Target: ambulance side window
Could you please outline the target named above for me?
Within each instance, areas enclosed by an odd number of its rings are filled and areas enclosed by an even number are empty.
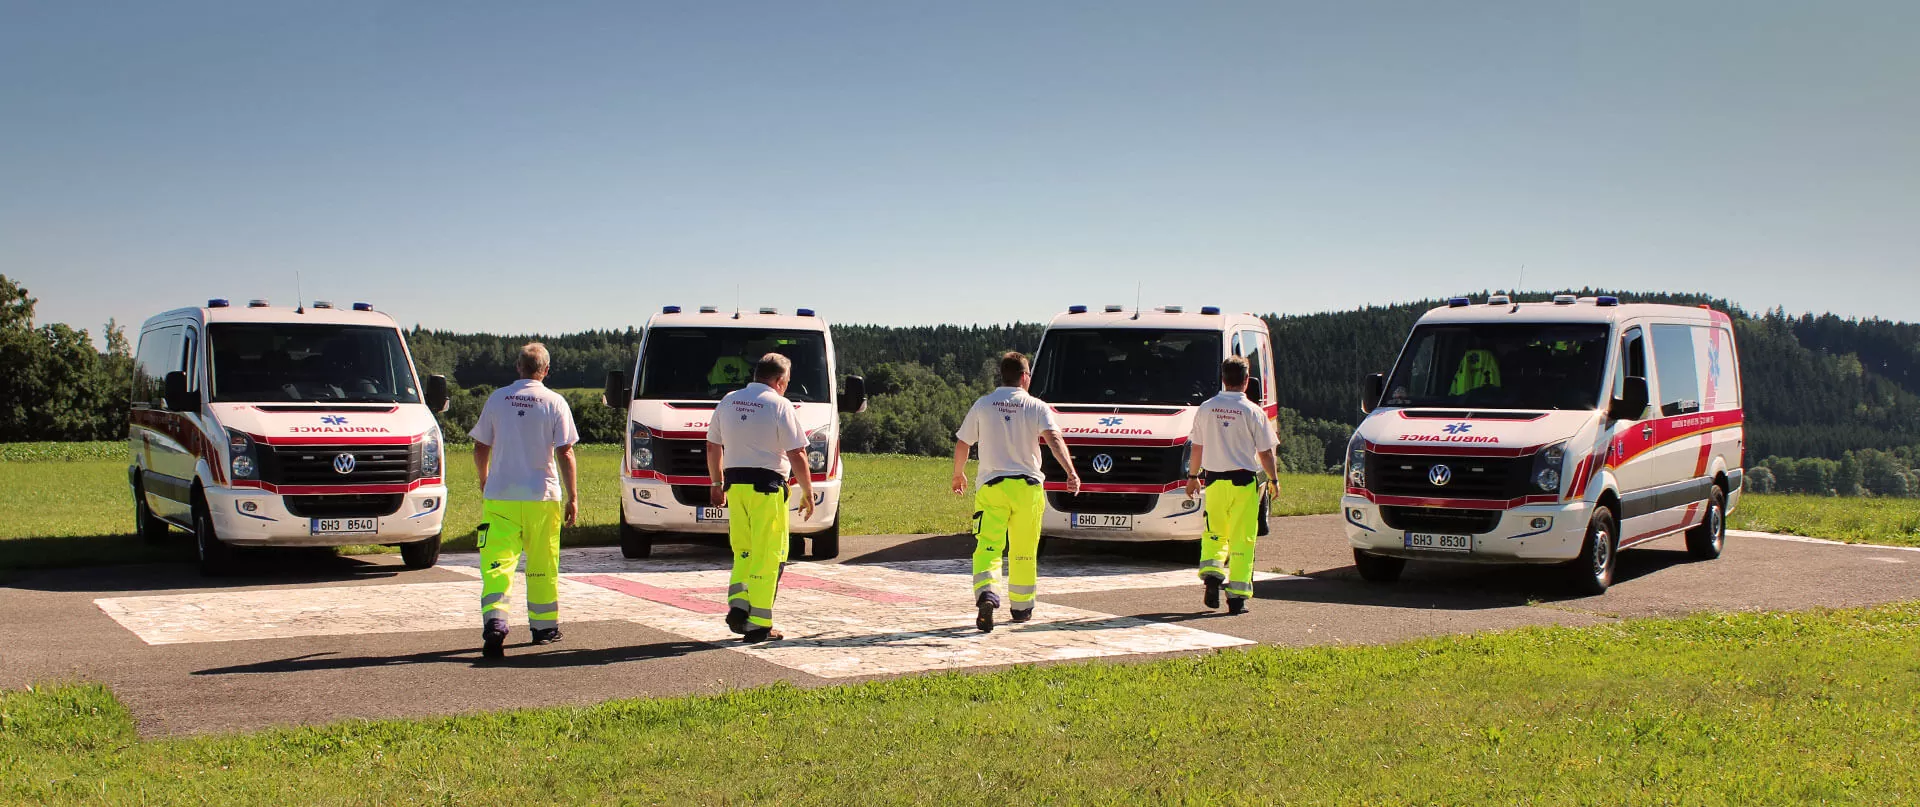
[[[1622,341],[1622,351],[1614,386],[1614,398],[1624,397],[1624,380],[1628,377],[1647,377],[1645,345],[1643,332],[1638,327],[1628,330]]]
[[[1702,393],[1693,340],[1694,328],[1688,325],[1656,324],[1651,326],[1655,365],[1659,378],[1657,398],[1662,416],[1673,416],[1699,412],[1701,408]]]
[[[1262,347],[1258,332],[1243,332],[1242,337],[1245,347],[1244,355],[1250,367],[1250,373],[1260,379],[1263,386],[1263,401],[1264,399],[1264,385],[1271,381],[1271,371],[1265,364],[1265,352]]]
[[[137,351],[133,392],[130,399],[134,406],[145,408],[163,408],[164,378],[180,355],[182,326],[168,326],[142,333]]]
[[[197,377],[197,361],[198,333],[196,329],[189,327],[184,330],[184,339],[183,348],[174,369],[184,372],[186,376],[188,390],[197,390],[200,386]]]
[[[1709,411],[1739,410],[1741,404],[1740,381],[1731,333],[1727,328],[1715,326],[1695,326],[1694,342],[1701,366],[1705,368],[1707,375],[1702,384],[1704,391],[1703,408]]]

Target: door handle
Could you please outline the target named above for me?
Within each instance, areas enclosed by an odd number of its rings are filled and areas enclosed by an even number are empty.
[[[1653,426],[1649,424],[1643,427],[1641,433],[1644,440],[1650,441],[1653,439],[1655,430]]]

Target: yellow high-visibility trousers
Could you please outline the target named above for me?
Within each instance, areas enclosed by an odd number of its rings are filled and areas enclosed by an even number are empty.
[[[556,628],[558,624],[558,567],[563,505],[560,501],[488,501],[483,502],[483,520],[477,531],[482,580],[481,612],[483,624],[490,619],[506,620],[508,615],[507,599],[511,591],[515,568],[524,553],[525,563],[527,614],[532,629]]]
[[[729,542],[733,557],[728,597],[730,607],[747,610],[749,623],[756,628],[770,628],[773,624],[773,611],[782,565],[788,560],[789,529],[787,488],[783,485],[778,493],[759,492],[752,484],[734,484],[727,487]]]
[[[1201,539],[1199,573],[1201,578],[1223,581],[1227,597],[1244,599],[1252,597],[1252,570],[1257,536],[1260,490],[1258,483],[1237,485],[1227,480],[1218,480],[1206,485],[1204,509],[1205,527]]]
[[[1017,477],[978,487],[975,497],[976,508],[975,521],[976,548],[973,557],[973,589],[976,603],[983,592],[991,592],[1005,556],[1007,569],[1007,590],[1012,611],[1032,610],[1037,592],[1037,554],[1044,503],[1044,493],[1041,485],[1028,483]]]

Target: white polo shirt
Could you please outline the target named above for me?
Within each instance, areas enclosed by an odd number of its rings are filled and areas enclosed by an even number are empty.
[[[983,483],[1005,476],[1028,476],[1042,481],[1040,436],[1045,431],[1058,430],[1052,411],[1044,402],[1016,386],[1003,386],[976,400],[956,434],[957,440],[978,446],[979,459],[977,481]]]
[[[564,496],[554,457],[554,450],[575,444],[579,439],[567,400],[538,381],[521,379],[492,393],[470,434],[475,441],[491,446],[487,484],[482,496],[486,499],[500,501],[561,501]]]
[[[1239,392],[1222,391],[1206,401],[1198,409],[1191,436],[1191,443],[1202,448],[1202,471],[1217,473],[1245,470],[1260,472],[1259,452],[1276,448],[1278,442],[1274,430],[1263,409]]]
[[[785,452],[807,446],[807,435],[798,418],[794,404],[765,384],[754,382],[725,396],[717,406],[706,439],[723,447],[723,468],[759,468],[776,472],[785,477],[791,473]]]

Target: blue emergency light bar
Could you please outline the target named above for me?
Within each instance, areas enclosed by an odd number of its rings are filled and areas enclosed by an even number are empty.
[[[679,314],[682,310],[681,306],[675,305],[668,305],[662,307],[662,314]]]
[[[805,317],[815,317],[815,310],[808,308],[798,308],[796,311],[796,316]]]
[[[1596,305],[1603,307],[1609,307],[1618,306],[1620,302],[1619,298],[1615,296],[1599,296],[1596,300]]]
[[[215,298],[207,300],[207,308],[224,308],[229,307],[230,301],[225,298]]]
[[[364,302],[356,302],[352,304],[353,311],[364,312],[370,312],[374,310],[372,304]]]
[[[1083,314],[1088,311],[1088,307],[1085,305],[1071,305],[1068,310],[1068,314]]]
[[[1203,306],[1199,312],[1203,315],[1219,315],[1221,311],[1217,306]]]
[[[1449,307],[1464,307],[1470,305],[1470,299],[1467,297],[1454,297],[1449,299]]]

